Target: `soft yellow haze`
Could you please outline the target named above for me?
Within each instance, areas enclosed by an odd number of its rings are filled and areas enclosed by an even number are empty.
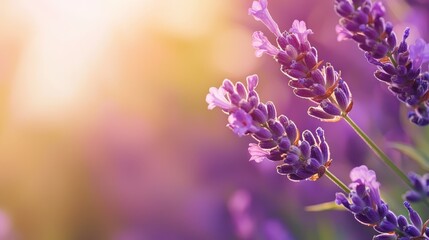
[[[155,202],[157,197],[147,198],[152,190],[169,189],[172,182],[179,183],[178,191],[192,191],[192,170],[180,163],[181,159],[189,156],[177,154],[183,148],[177,144],[196,122],[206,122],[204,98],[209,86],[220,84],[223,76],[243,78],[255,65],[252,47],[239,41],[250,42],[250,33],[233,20],[232,12],[238,2],[186,0],[179,1],[133,0],[2,0],[0,6],[0,206],[10,217],[14,234],[19,239],[77,239],[81,236],[91,236],[95,239],[115,239],[121,230],[121,206],[129,204],[145,209],[145,200]],[[115,171],[110,161],[109,144],[126,152],[133,150],[142,162],[136,162],[137,177],[123,183],[115,181]],[[120,199],[122,195],[133,200]],[[173,170],[165,169],[167,163]]]

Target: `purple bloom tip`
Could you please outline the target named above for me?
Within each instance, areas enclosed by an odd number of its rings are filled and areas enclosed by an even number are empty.
[[[258,31],[257,31],[253,33],[252,38],[252,46],[256,49],[255,54],[258,57],[260,57],[265,53],[272,56],[275,56],[280,52],[278,48],[271,44],[267,38],[266,38],[262,32]]]
[[[307,29],[306,24],[304,21],[294,20],[292,27],[289,31],[292,33],[295,33],[298,37],[301,43],[301,44],[306,42],[308,41],[307,38],[309,34],[313,34],[313,32],[311,29]]]
[[[247,83],[247,87],[249,91],[249,92],[254,90],[258,84],[259,80],[258,76],[255,74],[251,75],[246,78]]]
[[[218,107],[226,111],[230,110],[234,106],[227,100],[226,95],[227,91],[222,87],[218,88],[212,87],[209,90],[209,94],[206,95],[206,101],[208,104],[208,109],[214,109],[212,108]]]
[[[260,21],[266,25],[268,29],[278,37],[282,35],[280,30],[277,24],[272,18],[267,8],[268,3],[267,0],[254,0],[251,7],[248,12],[250,16],[251,15],[256,19],[254,20]]]

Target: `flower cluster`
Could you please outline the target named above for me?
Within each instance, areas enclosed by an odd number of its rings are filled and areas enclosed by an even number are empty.
[[[250,143],[248,150],[251,156],[250,160],[260,162],[267,159],[273,161],[284,161],[277,168],[278,173],[285,175],[292,181],[309,180],[315,180],[322,176],[331,162],[329,148],[324,136],[324,132],[320,127],[316,131],[316,137],[308,130],[303,131],[301,140],[295,123],[283,115],[277,116],[275,105],[271,102],[265,103],[261,103],[258,95],[255,89],[258,83],[258,75],[252,75],[247,77],[247,90],[243,83],[239,82],[234,86],[230,80],[225,80],[220,88],[210,88],[209,93],[206,98],[209,110],[215,107],[221,108],[228,116],[228,125],[238,136],[249,135],[256,139],[258,143]]]
[[[408,176],[410,180],[413,185],[413,190],[410,190],[405,193],[404,197],[407,201],[412,202],[418,202],[428,197],[429,195],[429,174],[425,174],[421,176],[413,172],[410,172]]]
[[[310,107],[308,111],[310,115],[325,121],[338,121],[352,109],[352,96],[346,82],[341,77],[331,64],[327,63],[322,67],[323,61],[319,61],[317,50],[308,40],[308,35],[313,33],[311,29],[307,29],[305,22],[296,20],[293,22],[292,27],[289,31],[281,32],[277,24],[272,18],[267,8],[267,0],[253,1],[252,7],[249,10],[249,14],[266,25],[269,30],[277,37],[277,47],[272,44],[262,32],[256,31],[253,35],[253,45],[256,50],[256,56],[260,56],[264,53],[274,57],[281,66],[281,71],[290,78],[289,84],[294,90],[295,95],[308,99],[318,104],[318,107]]]
[[[331,163],[329,147],[325,140],[324,131],[318,127],[314,134],[307,129],[300,134],[294,122],[283,115],[278,115],[273,102],[261,103],[256,88],[259,80],[257,75],[247,76],[247,87],[241,82],[234,84],[227,78],[219,88],[211,87],[206,98],[209,110],[219,106],[228,116],[228,127],[239,136],[249,135],[258,142],[249,144],[250,159],[259,162],[266,160],[281,161],[277,168],[277,172],[288,177],[291,181],[316,180],[326,173],[327,177],[344,191],[336,194],[335,202],[350,211],[358,222],[373,227],[378,233],[372,239],[381,240],[397,239],[402,240],[429,239],[429,220],[424,223],[419,215],[412,207],[410,202],[426,201],[429,194],[429,173],[422,176],[410,172],[408,178],[348,116],[353,104],[351,92],[339,73],[328,63],[324,65],[318,59],[317,49],[308,42],[308,36],[313,33],[302,21],[294,21],[289,31],[281,32],[277,24],[271,16],[267,8],[267,0],[254,0],[248,13],[261,22],[276,36],[277,46],[274,46],[262,32],[258,31],[253,34],[253,45],[256,50],[256,56],[271,55],[281,66],[281,71],[290,78],[289,84],[297,96],[308,99],[318,105],[310,108],[307,113],[324,121],[337,121],[343,117],[380,158],[413,189],[404,194],[404,205],[409,214],[408,218],[401,215],[397,216],[380,196],[380,184],[377,180],[375,172],[364,166],[354,168],[350,173],[351,183],[348,187],[327,170]],[[420,39],[410,46],[405,42],[409,35],[409,29],[405,31],[402,41],[398,45],[392,24],[384,21],[385,9],[380,2],[372,4],[370,0],[336,0],[335,9],[342,17],[337,28],[339,40],[352,39],[359,43],[359,47],[365,51],[368,61],[378,67],[375,76],[389,85],[389,89],[401,100],[414,110],[409,115],[410,120],[419,125],[429,125],[429,72],[422,73],[422,64],[429,62],[429,45]]]
[[[381,2],[377,2],[374,4],[369,0],[336,0],[335,9],[337,13],[341,16],[340,23],[337,27],[338,36],[338,40],[351,39],[357,42],[360,49],[364,51],[369,62],[377,66],[375,77],[388,85],[389,90],[402,102],[412,109],[408,114],[410,121],[418,125],[423,126],[429,124],[429,73],[421,70],[421,65],[429,61],[429,45],[422,39],[418,39],[414,44],[409,46],[406,41],[409,35],[409,29],[406,29],[401,42],[397,43],[397,39],[393,29],[393,25],[384,19],[385,9]]]
[[[377,182],[375,172],[364,166],[354,168],[349,175],[353,183],[349,184],[351,191],[348,196],[342,193],[336,193],[336,203],[342,205],[355,215],[356,220],[365,225],[372,226],[379,234],[372,239],[379,240],[399,239],[403,240],[420,239],[429,239],[429,229],[425,224],[423,225],[421,218],[417,212],[413,210],[411,206],[408,202],[404,202],[404,206],[408,209],[410,222],[409,224],[406,217],[401,215],[397,217],[389,208],[387,204],[381,199],[379,191],[380,184]]]

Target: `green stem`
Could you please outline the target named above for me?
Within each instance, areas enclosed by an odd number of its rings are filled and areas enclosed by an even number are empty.
[[[355,131],[364,141],[375,153],[380,159],[398,175],[407,185],[413,189],[413,186],[407,176],[397,167],[381,149],[363,132],[359,127],[349,116],[346,115],[342,117],[344,118],[344,119]]]
[[[396,67],[397,67],[397,63],[393,56],[393,55],[390,51],[387,55],[392,64]]]
[[[326,168],[325,174],[329,179],[339,187],[346,193],[349,194],[350,192],[349,188],[340,180],[333,174],[327,169]]]

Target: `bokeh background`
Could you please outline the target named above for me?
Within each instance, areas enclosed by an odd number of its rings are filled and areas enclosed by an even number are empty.
[[[247,146],[251,139],[236,137],[226,126],[226,116],[217,109],[208,112],[205,97],[210,86],[219,86],[224,78],[242,82],[247,75],[257,73],[261,79],[259,90],[262,101],[275,101],[279,111],[294,120],[300,129],[324,128],[334,160],[331,170],[347,183],[349,169],[364,163],[377,171],[384,196],[397,213],[404,213],[400,197],[406,187],[384,167],[345,123],[322,123],[305,115],[310,103],[294,96],[277,64],[267,56],[256,58],[251,45],[251,33],[256,30],[267,32],[262,24],[254,21],[247,13],[252,1],[148,0],[1,0],[0,5],[0,240],[34,240],[102,239],[123,240],[242,239],[370,239],[375,231],[357,223],[349,212],[341,211],[308,212],[305,206],[332,201],[337,190],[325,177],[316,182],[291,183],[275,172],[275,164],[249,162]],[[318,49],[320,58],[333,64],[348,82],[353,93],[355,103],[351,116],[405,171],[423,172],[409,158],[388,147],[392,140],[422,147],[429,139],[428,129],[414,127],[404,119],[406,111],[384,86],[372,77],[374,68],[368,64],[353,42],[336,42],[335,26],[338,20],[333,8],[333,1],[307,0],[297,1],[271,0],[270,10],[282,29],[289,29],[293,19],[305,20],[315,34],[309,38]],[[411,41],[419,36],[429,40],[429,4],[427,0],[387,0],[384,5],[399,37],[407,25],[412,29]],[[425,220],[429,214],[421,209]]]

